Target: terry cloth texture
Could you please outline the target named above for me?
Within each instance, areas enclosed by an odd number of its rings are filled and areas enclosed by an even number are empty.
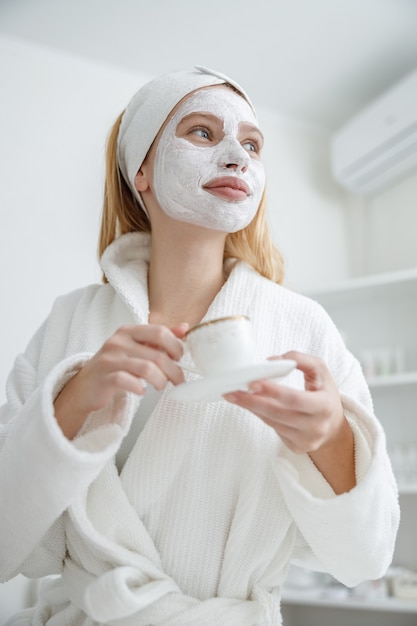
[[[77,438],[70,442],[63,435],[53,416],[53,400],[64,384],[121,324],[148,323],[147,278],[150,236],[133,232],[117,239],[104,253],[101,264],[110,283],[90,286],[59,298],[45,323],[16,362],[8,383],[8,404],[1,409],[0,454],[0,579],[7,580],[20,572],[33,577],[53,575],[45,580],[36,606],[9,621],[15,625],[83,625],[112,624],[120,626],[276,626],[280,624],[280,588],[290,561],[330,573],[348,586],[383,575],[391,561],[399,518],[397,491],[386,450],[384,434],[373,412],[369,392],[357,360],[347,351],[333,323],[318,303],[266,280],[243,262],[227,262],[228,279],[209,307],[205,319],[241,313],[252,319],[259,359],[295,349],[324,358],[340,390],[345,412],[355,435],[357,487],[338,497],[307,455],[295,455],[286,448],[273,430],[251,413],[222,400],[205,405],[181,403],[170,399],[170,385],[165,389],[119,474],[114,459],[141,400],[130,394],[118,393],[111,405],[91,415]],[[280,383],[302,389],[302,372],[294,371]],[[192,366],[191,356],[185,355],[184,364]]]

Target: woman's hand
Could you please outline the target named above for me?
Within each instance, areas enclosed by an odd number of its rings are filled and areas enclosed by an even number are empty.
[[[345,417],[339,393],[334,381],[325,363],[319,358],[294,351],[284,354],[281,358],[291,359],[297,361],[297,368],[304,373],[305,389],[300,391],[269,380],[258,381],[251,384],[248,392],[239,391],[225,395],[225,399],[251,411],[276,431],[279,436],[289,449],[296,453],[308,453],[315,464],[337,493],[347,491],[355,485],[353,434]]]
[[[188,327],[186,323],[170,329],[164,325],[133,325],[121,327],[105,342],[101,348],[66,385],[56,399],[54,405],[56,418],[65,435],[70,439],[74,437],[90,413],[106,406],[117,392],[123,391],[144,395],[147,382],[157,389],[163,389],[169,381],[176,385],[184,381],[183,373],[177,362],[183,354],[182,342],[178,340],[183,337]]]

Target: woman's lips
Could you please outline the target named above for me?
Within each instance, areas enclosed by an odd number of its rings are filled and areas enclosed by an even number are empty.
[[[250,193],[249,188],[245,182],[238,178],[234,177],[222,177],[211,180],[203,186],[203,189],[214,195],[222,197],[231,200],[238,201],[245,200]]]

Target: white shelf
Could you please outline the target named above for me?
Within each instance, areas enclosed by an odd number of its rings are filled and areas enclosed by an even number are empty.
[[[330,285],[310,289],[306,294],[324,307],[345,339],[347,346],[363,363],[365,371],[391,371],[396,373],[368,377],[367,382],[374,400],[375,412],[386,431],[388,448],[394,450],[397,445],[406,449],[417,441],[417,422],[416,417],[417,395],[417,267],[398,271],[358,277]],[[318,587],[302,590],[288,587],[283,588],[282,604],[309,607],[318,607],[323,609],[318,613],[324,617],[326,608],[365,611],[369,612],[369,624],[377,625],[380,621],[380,613],[388,613],[388,623],[400,623],[400,614],[409,623],[417,623],[417,599],[409,600],[392,597],[366,597],[344,587]],[[415,572],[417,565],[417,545],[414,540],[417,509],[417,484],[402,484],[399,479],[402,514],[400,529],[396,544],[395,560]],[[398,479],[408,476],[397,462]]]
[[[363,276],[342,281],[338,283],[311,289],[306,292],[310,296],[321,299],[330,296],[341,294],[346,294],[351,298],[357,292],[362,292],[385,291],[387,288],[396,290],[405,288],[408,289],[412,283],[417,283],[417,267],[403,270],[385,273]]]
[[[399,494],[402,495],[416,495],[417,493],[417,484],[407,485],[403,485],[399,484],[398,486]]]
[[[282,595],[282,604],[312,606],[341,608],[398,613],[406,613],[417,614],[417,600],[407,600],[391,597],[376,599],[370,599],[351,596],[343,597],[331,597],[326,594],[326,589],[317,589],[300,592],[288,589],[284,589]]]
[[[411,370],[417,370],[417,336],[416,329],[417,309],[417,268],[351,279],[334,285],[312,290],[307,294],[322,305],[327,311],[344,336],[350,350],[360,359],[374,360],[376,369],[381,365],[393,371],[405,370],[402,375],[383,376],[372,378],[370,385],[377,387],[406,385],[415,383],[416,377]],[[399,360],[404,360],[403,364],[399,366]],[[393,362],[387,363],[387,359]]]
[[[382,375],[373,377],[366,380],[370,388],[384,387],[388,387],[417,384],[417,372],[413,371],[414,372],[404,372],[387,375]]]

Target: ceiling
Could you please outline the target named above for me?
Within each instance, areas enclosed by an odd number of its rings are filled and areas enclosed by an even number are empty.
[[[0,32],[28,40],[151,76],[200,64],[228,74],[244,86],[256,105],[276,110],[283,114],[331,131],[338,127],[374,98],[417,67],[417,0],[206,0],[23,0],[0,0]]]

